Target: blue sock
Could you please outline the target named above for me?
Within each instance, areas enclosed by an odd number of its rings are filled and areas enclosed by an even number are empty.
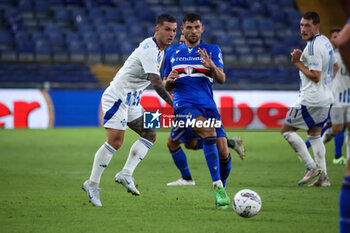
[[[342,156],[342,149],[344,141],[344,137],[345,127],[344,127],[343,131],[336,136],[334,137],[335,149],[335,157],[336,159]]]
[[[339,223],[340,233],[346,233],[350,232],[350,184],[350,176],[345,176],[340,194],[339,205],[340,205],[339,212],[340,213],[339,220],[340,218]]]
[[[208,137],[203,139],[204,142],[203,149],[206,160],[211,176],[213,182],[216,181],[220,180],[220,169],[218,151],[216,145],[216,137]]]
[[[231,169],[231,156],[229,153],[229,156],[225,159],[221,159],[219,160],[220,166],[220,174],[221,180],[223,184],[224,188],[226,185],[226,181],[230,173]]]
[[[203,139],[198,139],[196,147],[194,149],[196,150],[203,149]]]
[[[178,169],[180,170],[182,178],[187,179],[192,179],[190,171],[188,166],[187,159],[187,158],[184,152],[181,147],[179,149],[173,150],[175,151],[170,150],[170,152],[172,155],[173,160]]]

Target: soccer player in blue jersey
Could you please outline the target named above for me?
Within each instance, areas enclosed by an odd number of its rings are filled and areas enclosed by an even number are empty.
[[[342,187],[340,195],[340,203],[339,201],[340,206],[339,211],[340,209],[340,233],[346,233],[350,232],[350,159],[348,159],[347,164],[347,168]],[[350,51],[350,17],[346,24],[340,33],[337,39],[337,44],[345,66],[346,66],[347,70],[350,70],[350,55],[349,57]]]
[[[166,54],[164,66],[165,86],[168,91],[173,90],[173,106],[177,125],[173,126],[170,137],[172,141],[178,141],[186,131],[191,130],[197,135],[203,139],[203,150],[211,176],[213,184],[216,201],[216,208],[221,209],[226,209],[230,203],[230,200],[221,181],[222,177],[220,169],[218,147],[226,147],[225,157],[229,160],[229,155],[227,147],[226,136],[221,123],[221,117],[217,110],[213,97],[212,84],[214,80],[222,84],[226,81],[226,77],[223,71],[223,64],[221,51],[217,45],[207,44],[201,40],[201,35],[205,29],[202,24],[201,15],[190,13],[183,18],[183,23],[181,30],[186,39],[185,43],[169,47]],[[180,146],[177,150],[171,152],[172,154],[185,155]],[[189,129],[187,124],[189,121],[194,122]],[[228,162],[227,170],[231,170]],[[186,123],[185,125],[180,123]]]

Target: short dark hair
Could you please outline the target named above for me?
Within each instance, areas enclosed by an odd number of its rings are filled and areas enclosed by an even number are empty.
[[[199,20],[201,23],[202,21],[202,19],[200,15],[196,13],[189,13],[185,15],[183,19],[183,23],[187,22],[185,21],[193,22]]]
[[[160,26],[161,25],[165,22],[177,23],[175,22],[177,22],[176,18],[171,15],[167,14],[163,14],[159,16],[158,17],[156,21],[156,26]]]
[[[331,35],[336,32],[340,32],[341,30],[341,28],[332,28],[330,31],[330,35]]]
[[[303,16],[303,18],[308,20],[312,20],[312,22],[314,25],[319,24],[320,24],[320,19],[319,15],[315,12],[311,11],[306,12]]]

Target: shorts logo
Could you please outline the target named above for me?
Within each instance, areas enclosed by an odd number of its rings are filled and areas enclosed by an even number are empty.
[[[144,112],[143,119],[143,128],[147,129],[150,128],[157,129],[161,127],[161,118],[160,120],[161,112],[160,114],[158,109],[156,112]]]

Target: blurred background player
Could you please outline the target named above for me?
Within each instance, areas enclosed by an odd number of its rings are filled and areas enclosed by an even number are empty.
[[[300,31],[302,39],[308,42],[303,51],[295,48],[291,54],[293,63],[300,71],[301,85],[299,98],[292,108],[288,112],[284,123],[281,130],[282,135],[301,158],[307,169],[305,176],[298,182],[298,185],[303,185],[309,182],[316,177],[320,176],[311,186],[331,186],[327,174],[325,156],[325,148],[321,136],[322,127],[328,116],[331,103],[333,98],[330,85],[334,75],[338,69],[332,46],[327,38],[319,33],[320,21],[319,15],[315,12],[306,12],[302,17],[300,23]],[[305,129],[315,157],[315,162],[312,158],[303,140],[296,132],[299,129]]]
[[[109,86],[105,91],[102,97],[102,106],[104,114],[104,126],[106,130],[107,140],[96,153],[90,177],[83,185],[83,189],[87,192],[91,203],[96,206],[102,206],[99,195],[99,184],[103,172],[109,163],[113,155],[122,145],[125,131],[127,126],[140,135],[140,137],[131,147],[128,158],[122,170],[115,177],[116,182],[122,184],[128,191],[135,195],[141,194],[135,187],[132,175],[139,162],[144,158],[156,139],[156,133],[154,129],[143,129],[143,114],[144,110],[140,104],[141,95],[144,89],[151,84],[154,88],[160,97],[164,99],[168,104],[172,106],[172,100],[170,94],[165,90],[161,80],[159,70],[163,57],[165,47],[170,45],[175,37],[177,28],[176,20],[172,15],[163,14],[157,18],[154,37],[150,37],[141,42],[138,48],[130,55]]]
[[[342,148],[344,141],[344,134],[345,128],[349,129],[350,125],[350,78],[349,73],[343,63],[336,44],[336,40],[341,29],[339,28],[333,28],[330,32],[330,41],[333,47],[334,53],[337,59],[340,69],[337,73],[332,83],[332,88],[334,100],[330,114],[330,120],[322,130],[322,138],[324,143],[328,142],[334,138],[335,150],[335,157],[333,160],[333,164],[346,164],[346,158],[342,154]],[[347,140],[347,157],[349,157],[350,150],[349,149],[349,137]],[[310,146],[309,140],[307,143],[308,147]]]
[[[169,47],[165,59],[165,86],[168,91],[173,90],[174,114],[177,119],[185,122],[189,119],[195,119],[195,121],[203,123],[209,119],[214,119],[221,120],[221,117],[217,110],[217,107],[213,98],[212,85],[214,79],[222,84],[226,81],[226,77],[223,71],[223,64],[221,51],[217,45],[210,45],[200,40],[204,29],[200,15],[191,13],[186,15],[183,19],[183,24],[181,30],[186,39],[185,43]],[[228,196],[221,180],[224,177],[220,173],[219,155],[218,150],[222,150],[223,159],[230,160],[229,153],[227,147],[226,135],[221,124],[221,128],[219,129],[211,126],[207,127],[192,127],[192,130],[203,139],[203,150],[212,179],[216,201],[215,202],[216,208],[221,209],[226,209],[231,202]],[[172,141],[178,141],[187,128],[183,127],[173,127],[170,136]],[[178,149],[171,147],[170,146],[172,155],[186,157],[180,146]],[[226,172],[227,170],[226,179],[230,171],[230,164],[228,161]],[[222,167],[222,171],[226,170]]]
[[[340,233],[346,233],[350,232],[350,159],[347,159],[347,165],[346,174],[343,181],[342,188],[340,194],[340,199],[339,203],[340,207],[339,209],[340,213]],[[340,33],[337,39],[337,44],[344,64],[348,71],[350,70],[350,17],[346,24]],[[349,130],[348,132],[348,138],[349,136]]]

